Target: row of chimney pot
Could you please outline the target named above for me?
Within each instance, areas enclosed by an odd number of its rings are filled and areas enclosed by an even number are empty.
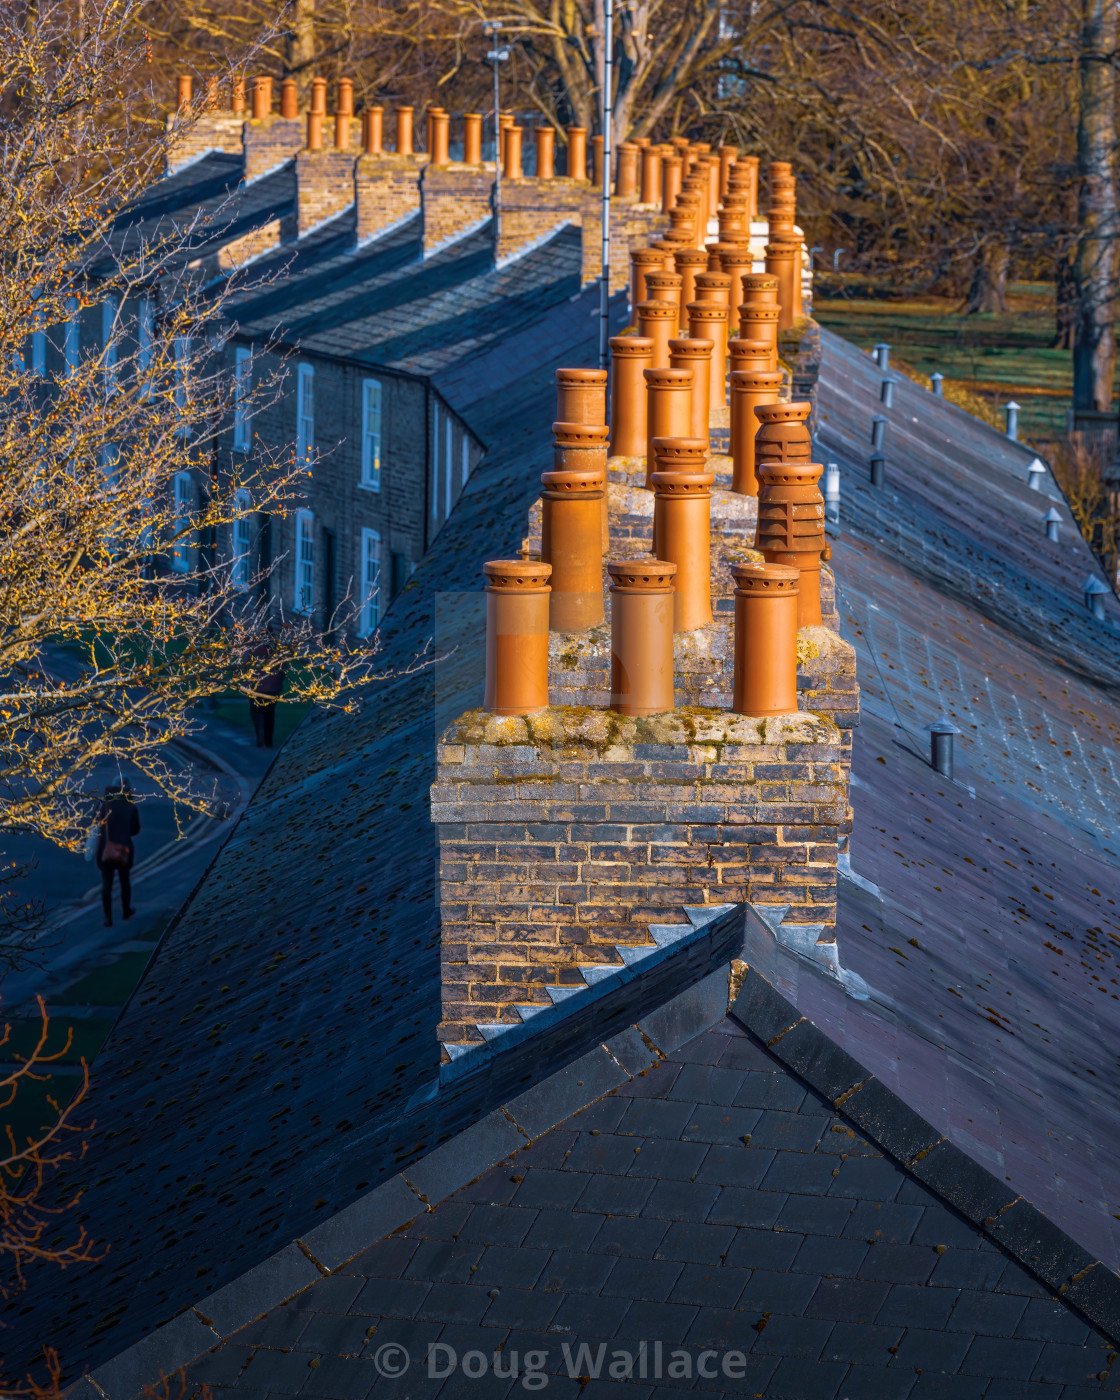
[[[610,545],[607,511],[608,430],[606,424],[607,371],[587,369],[558,369],[553,471],[542,474],[541,561],[487,562],[487,708],[499,714],[528,714],[548,705],[548,632],[580,632],[604,622],[602,563]],[[740,713],[763,716],[796,710],[796,634],[799,627],[820,624],[820,562],[825,543],[821,466],[811,462],[810,405],[752,401],[740,411],[760,426],[750,436],[753,492],[759,495],[757,543],[766,563],[736,566],[733,708]],[[707,469],[708,435],[688,436],[691,417],[681,410],[682,434],[655,435],[648,444],[646,485],[655,492],[650,560],[609,562],[612,641],[611,707],[625,714],[657,714],[673,707],[673,635],[712,623],[710,511],[714,474]],[[693,370],[646,371],[650,405],[667,386],[666,401],[679,404],[692,385]],[[615,408],[625,379],[616,373],[634,347],[626,343],[616,359]]]

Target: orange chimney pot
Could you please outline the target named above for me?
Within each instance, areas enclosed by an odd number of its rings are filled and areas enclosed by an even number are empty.
[[[501,560],[485,562],[487,616],[484,708],[499,715],[525,715],[538,713],[548,707],[548,657],[549,607],[551,564],[521,560]]]
[[[636,716],[665,713],[674,709],[673,610],[675,565],[670,562],[649,559],[608,563],[611,599],[611,709],[623,715]]]
[[[754,717],[767,717],[794,713],[798,710],[796,681],[797,655],[797,605],[799,578],[797,569],[766,563],[733,564],[730,569],[735,581],[735,626],[732,712]]]
[[[645,454],[647,443],[647,392],[644,371],[649,368],[654,346],[651,338],[637,336],[620,336],[610,338],[611,362],[611,400],[610,451],[612,456],[635,457]]]

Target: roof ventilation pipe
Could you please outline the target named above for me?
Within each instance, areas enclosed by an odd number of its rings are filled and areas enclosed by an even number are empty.
[[[881,414],[875,414],[872,420],[871,443],[875,451],[881,451],[885,443],[885,434],[888,420]]]
[[[891,346],[887,343],[879,343],[875,345],[873,353],[880,369],[885,373],[889,368],[889,361]]]
[[[1036,456],[1027,469],[1027,476],[1029,488],[1036,491],[1040,490],[1047,470],[1042,461]]]
[[[1051,542],[1057,543],[1059,539],[1059,534],[1062,518],[1058,511],[1052,506],[1044,518],[1044,526],[1047,539]]]
[[[895,381],[892,379],[885,379],[881,381],[880,395],[881,401],[884,407],[889,410],[893,407],[893,396]]]
[[[942,776],[951,781],[954,776],[954,746],[955,736],[961,731],[948,720],[943,718],[929,725],[931,744],[931,766]]]
[[[1013,441],[1018,441],[1018,428],[1020,407],[1015,401],[1010,401],[1005,406],[1006,437]]]
[[[823,492],[825,503],[826,519],[831,523],[839,523],[840,513],[840,470],[838,464],[834,462],[826,463],[823,485]]]
[[[939,372],[934,371],[930,376],[931,382],[931,388],[934,395],[940,397],[944,397],[943,386],[944,376]]]
[[[870,460],[870,477],[871,485],[876,488],[882,488],[885,484],[886,459],[882,453],[873,453]]]
[[[1104,605],[1104,598],[1109,591],[1106,585],[1095,575],[1090,575],[1083,585],[1083,593],[1085,605],[1097,620],[1102,621],[1106,620]]]

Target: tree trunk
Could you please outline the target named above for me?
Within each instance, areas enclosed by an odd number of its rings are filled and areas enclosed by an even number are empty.
[[[315,58],[315,12],[316,0],[296,0],[291,9],[291,26],[286,35],[286,54],[287,70],[297,76],[301,93],[310,86],[311,74],[310,70]]]
[[[1074,266],[1075,302],[1073,358],[1074,372],[1073,409],[1106,412],[1111,409],[1115,365],[1114,310],[1115,276],[1116,195],[1112,149],[1115,84],[1111,64],[1118,34],[1114,0],[1083,0],[1080,63],[1080,101],[1077,140],[1079,186],[1078,209],[1079,239]]]
[[[1067,351],[1073,349],[1076,296],[1076,285],[1074,273],[1074,249],[1068,249],[1059,256],[1056,266],[1055,321],[1055,335],[1050,347]]]
[[[966,314],[981,312],[1001,312],[1007,310],[1006,291],[1010,253],[1007,239],[1001,237],[985,243],[981,248],[965,303]]]

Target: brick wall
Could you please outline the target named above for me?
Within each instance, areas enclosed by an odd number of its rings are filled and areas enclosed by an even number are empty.
[[[465,165],[429,166],[424,169],[421,181],[421,196],[423,216],[423,249],[426,256],[491,216],[494,178],[491,170]]]
[[[306,118],[286,119],[276,116],[270,116],[263,121],[249,120],[244,123],[243,138],[245,161],[245,181],[251,181],[269,172],[294,157],[303,148],[306,134]]]
[[[557,708],[530,719],[509,719],[471,711],[451,726],[441,741],[431,812],[439,834],[442,926],[443,1043],[479,1041],[477,1026],[521,1020],[519,1008],[551,1006],[550,988],[578,987],[625,960],[618,950],[655,943],[650,925],[681,925],[686,907],[743,902],[786,906],[785,923],[822,926],[821,942],[834,938],[837,832],[847,804],[838,731],[825,716],[753,720],[715,709],[630,720],[605,711]]]
[[[355,176],[356,154],[349,151],[332,150],[315,151],[301,150],[296,157],[296,168],[298,207],[298,230],[301,235],[345,210],[355,201]]]
[[[226,112],[202,114],[178,131],[167,151],[167,172],[173,173],[208,151],[217,150],[240,155],[243,149],[242,132],[244,121],[242,116]],[[177,118],[172,116],[167,119],[167,131],[175,131]]]
[[[229,272],[241,267],[248,261],[276,247],[294,235],[295,229],[292,221],[285,219],[275,219],[223,244],[218,251],[215,259],[217,270],[221,272]]]
[[[357,213],[357,237],[359,242],[364,242],[414,214],[419,213],[421,205],[420,186],[421,173],[427,160],[426,156],[361,155],[355,170]]]

